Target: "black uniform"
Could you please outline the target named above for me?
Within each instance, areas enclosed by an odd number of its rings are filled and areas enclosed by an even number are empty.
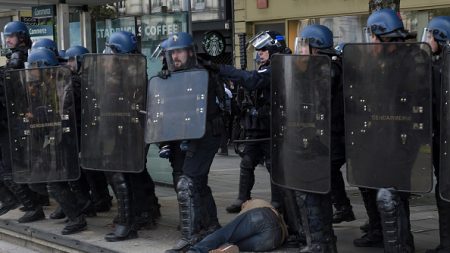
[[[343,89],[342,78],[342,68],[340,58],[333,58],[332,71],[332,81],[331,94],[332,94],[331,103],[332,113],[331,126],[331,199],[336,211],[335,215],[333,218],[333,222],[348,221],[355,220],[350,201],[346,194],[344,181],[342,173],[340,169],[344,164],[346,159],[345,154],[345,133]]]
[[[414,252],[414,244],[410,226],[409,193],[399,192],[394,189],[382,189],[377,190],[371,189],[361,189],[362,194],[369,218],[369,230],[367,235],[360,239],[354,240],[355,246],[379,246],[384,240],[384,247],[386,252]],[[383,51],[379,56],[372,59],[365,59],[365,64],[372,67],[371,73],[382,73],[394,79],[382,79],[377,85],[381,83],[383,87],[376,87],[378,90],[376,96],[380,98],[394,94],[413,92],[415,80],[408,80],[408,77],[396,72],[397,71],[390,60],[393,57],[404,58],[410,58],[412,52],[403,50],[400,52],[395,51],[395,47],[382,49],[390,51]],[[387,136],[393,136],[373,143],[374,151],[386,158],[389,163],[394,163],[399,159],[403,164],[395,166],[402,166],[401,170],[396,171],[396,176],[400,178],[408,178],[411,173],[407,169],[413,168],[413,164],[415,160],[410,158],[419,151],[420,146],[417,141],[421,132],[416,132],[415,135],[409,137],[407,146],[401,151],[395,150],[394,145],[398,141],[395,137],[400,135],[400,131],[395,124],[378,130],[377,134]],[[382,166],[383,162],[378,160],[371,156],[370,151],[356,158],[372,164]],[[420,62],[412,62],[407,65],[412,72],[426,71],[426,67]],[[374,178],[368,173],[354,173],[355,177],[360,177],[362,181],[369,182]],[[379,107],[386,111],[389,111],[388,104],[380,104]],[[403,187],[409,188],[409,182],[405,182]],[[426,56],[420,56],[415,59],[426,59]],[[392,83],[401,84],[393,86]],[[391,232],[396,230],[396,234]]]
[[[434,250],[427,251],[427,253],[431,253],[450,252],[450,202],[445,201],[439,193],[440,177],[440,159],[439,155],[441,154],[440,149],[440,116],[442,100],[441,94],[442,88],[442,71],[443,63],[442,54],[433,58],[432,72],[433,76],[432,98],[433,104],[433,165],[435,169],[435,175],[437,179],[437,185],[436,183],[435,193],[439,216],[439,223],[440,245]],[[444,57],[449,57],[448,55]]]
[[[7,115],[6,108],[6,103],[4,95],[0,93],[2,102],[0,106],[2,121],[0,127],[0,146],[1,150],[0,173],[3,183],[15,196],[21,203],[27,211],[23,217],[19,218],[18,222],[28,222],[46,218],[37,198],[35,193],[31,191],[27,185],[13,182],[12,177],[12,173],[10,151],[10,147],[7,121],[6,116]],[[11,69],[23,69],[28,55],[27,56],[28,48],[26,47],[19,47],[12,50],[11,54],[7,55],[8,60],[6,65],[3,70],[5,71]],[[12,197],[6,189],[0,184],[0,188],[3,189],[2,194],[8,202],[12,203]],[[1,92],[4,92],[4,87],[0,87]],[[3,80],[0,84],[4,85]]]
[[[211,233],[220,227],[217,216],[217,208],[210,188],[208,185],[208,175],[215,155],[220,145],[223,125],[220,108],[216,102],[216,98],[222,100],[224,96],[224,91],[223,84],[218,81],[217,74],[212,71],[208,71],[209,75],[207,106],[207,122],[205,134],[201,139],[190,140],[183,144],[187,146],[182,168],[183,175],[179,178],[177,185],[178,198],[180,214],[182,238],[173,249],[165,252],[177,252],[193,245],[205,235]],[[201,235],[201,231],[206,232]]]
[[[271,73],[271,67],[268,63],[253,71],[248,71],[240,70],[228,65],[221,65],[219,74],[223,78],[242,83],[243,87],[250,93],[249,100],[245,104],[244,108],[241,108],[241,124],[244,128],[246,139],[262,139],[270,137],[270,103],[271,97],[270,93]],[[240,165],[239,195],[237,199],[243,202],[251,198],[251,190],[255,182],[254,169],[263,160],[270,174],[271,170],[270,149],[270,140],[264,141],[246,142]],[[283,199],[280,197],[279,188],[271,183],[272,203],[275,207],[280,207]],[[240,206],[238,202],[236,206],[230,206],[227,211],[235,212],[240,210]]]
[[[86,226],[85,215],[92,216],[96,215],[95,209],[91,197],[88,185],[86,181],[86,177],[83,173],[79,179],[71,182],[59,182],[49,183],[47,186],[49,194],[55,199],[63,213],[68,217],[69,221],[62,231],[62,235],[70,234],[84,230]],[[76,115],[77,126],[81,126],[81,99],[80,95],[81,91],[81,81],[79,75],[75,73],[72,73],[72,85],[73,97],[69,97],[64,100],[64,108],[74,107]],[[78,138],[78,143],[80,143],[80,127],[77,127]],[[54,214],[54,218],[62,218],[63,216],[58,217]]]
[[[306,236],[307,246],[302,249],[302,252],[337,252],[336,245],[336,238],[333,231],[332,224],[332,207],[331,194],[337,195],[341,198],[346,198],[345,187],[343,180],[336,182],[334,177],[340,170],[341,166],[345,163],[344,120],[344,113],[343,92],[341,76],[341,67],[339,62],[334,60],[331,65],[331,111],[331,167],[332,173],[331,192],[327,194],[320,194],[297,191],[293,191],[292,195],[295,197],[296,211],[295,215],[299,223],[296,227],[301,228],[300,236]],[[309,81],[316,82],[314,79]],[[293,212],[286,212],[292,214]]]

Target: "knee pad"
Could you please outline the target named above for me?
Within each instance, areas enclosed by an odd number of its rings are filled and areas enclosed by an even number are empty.
[[[124,176],[123,173],[114,173],[111,178],[111,180],[117,192],[120,193],[126,192],[128,189],[128,187]]]
[[[179,179],[177,185],[178,196],[180,197],[180,194],[191,196],[193,195],[194,191],[194,184],[193,180],[189,177],[185,175],[181,175]]]
[[[396,198],[396,197],[391,190],[383,188],[382,188],[378,191],[377,196],[377,200],[379,208],[386,212],[390,212],[395,210],[396,209],[398,204]]]

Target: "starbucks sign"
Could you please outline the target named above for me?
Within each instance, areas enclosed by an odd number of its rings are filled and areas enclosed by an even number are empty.
[[[214,31],[206,32],[202,40],[202,44],[203,48],[207,54],[214,57],[220,55],[224,52],[225,48],[225,40],[223,36],[218,32]]]

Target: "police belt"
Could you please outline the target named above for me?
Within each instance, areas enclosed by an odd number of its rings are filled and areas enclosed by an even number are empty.
[[[241,143],[256,142],[269,141],[272,139],[269,137],[267,138],[251,139],[238,140],[234,140],[233,143]]]

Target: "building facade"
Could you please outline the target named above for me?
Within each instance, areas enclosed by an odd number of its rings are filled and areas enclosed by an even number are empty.
[[[239,42],[237,34],[245,33],[249,39],[255,34],[264,30],[276,30],[286,36],[289,47],[293,50],[295,38],[299,35],[304,26],[311,24],[321,24],[327,26],[333,31],[335,44],[343,42],[360,42],[362,38],[362,30],[366,23],[369,12],[369,0],[258,0],[254,1],[244,0],[234,0],[235,57],[234,62],[238,64],[240,59],[239,50]],[[423,29],[431,18],[442,15],[450,15],[450,2],[446,0],[402,0],[400,4],[400,12],[406,29],[417,33],[420,41]],[[255,56],[254,52],[249,51],[247,56]],[[250,61],[247,66],[251,67],[253,65]]]

